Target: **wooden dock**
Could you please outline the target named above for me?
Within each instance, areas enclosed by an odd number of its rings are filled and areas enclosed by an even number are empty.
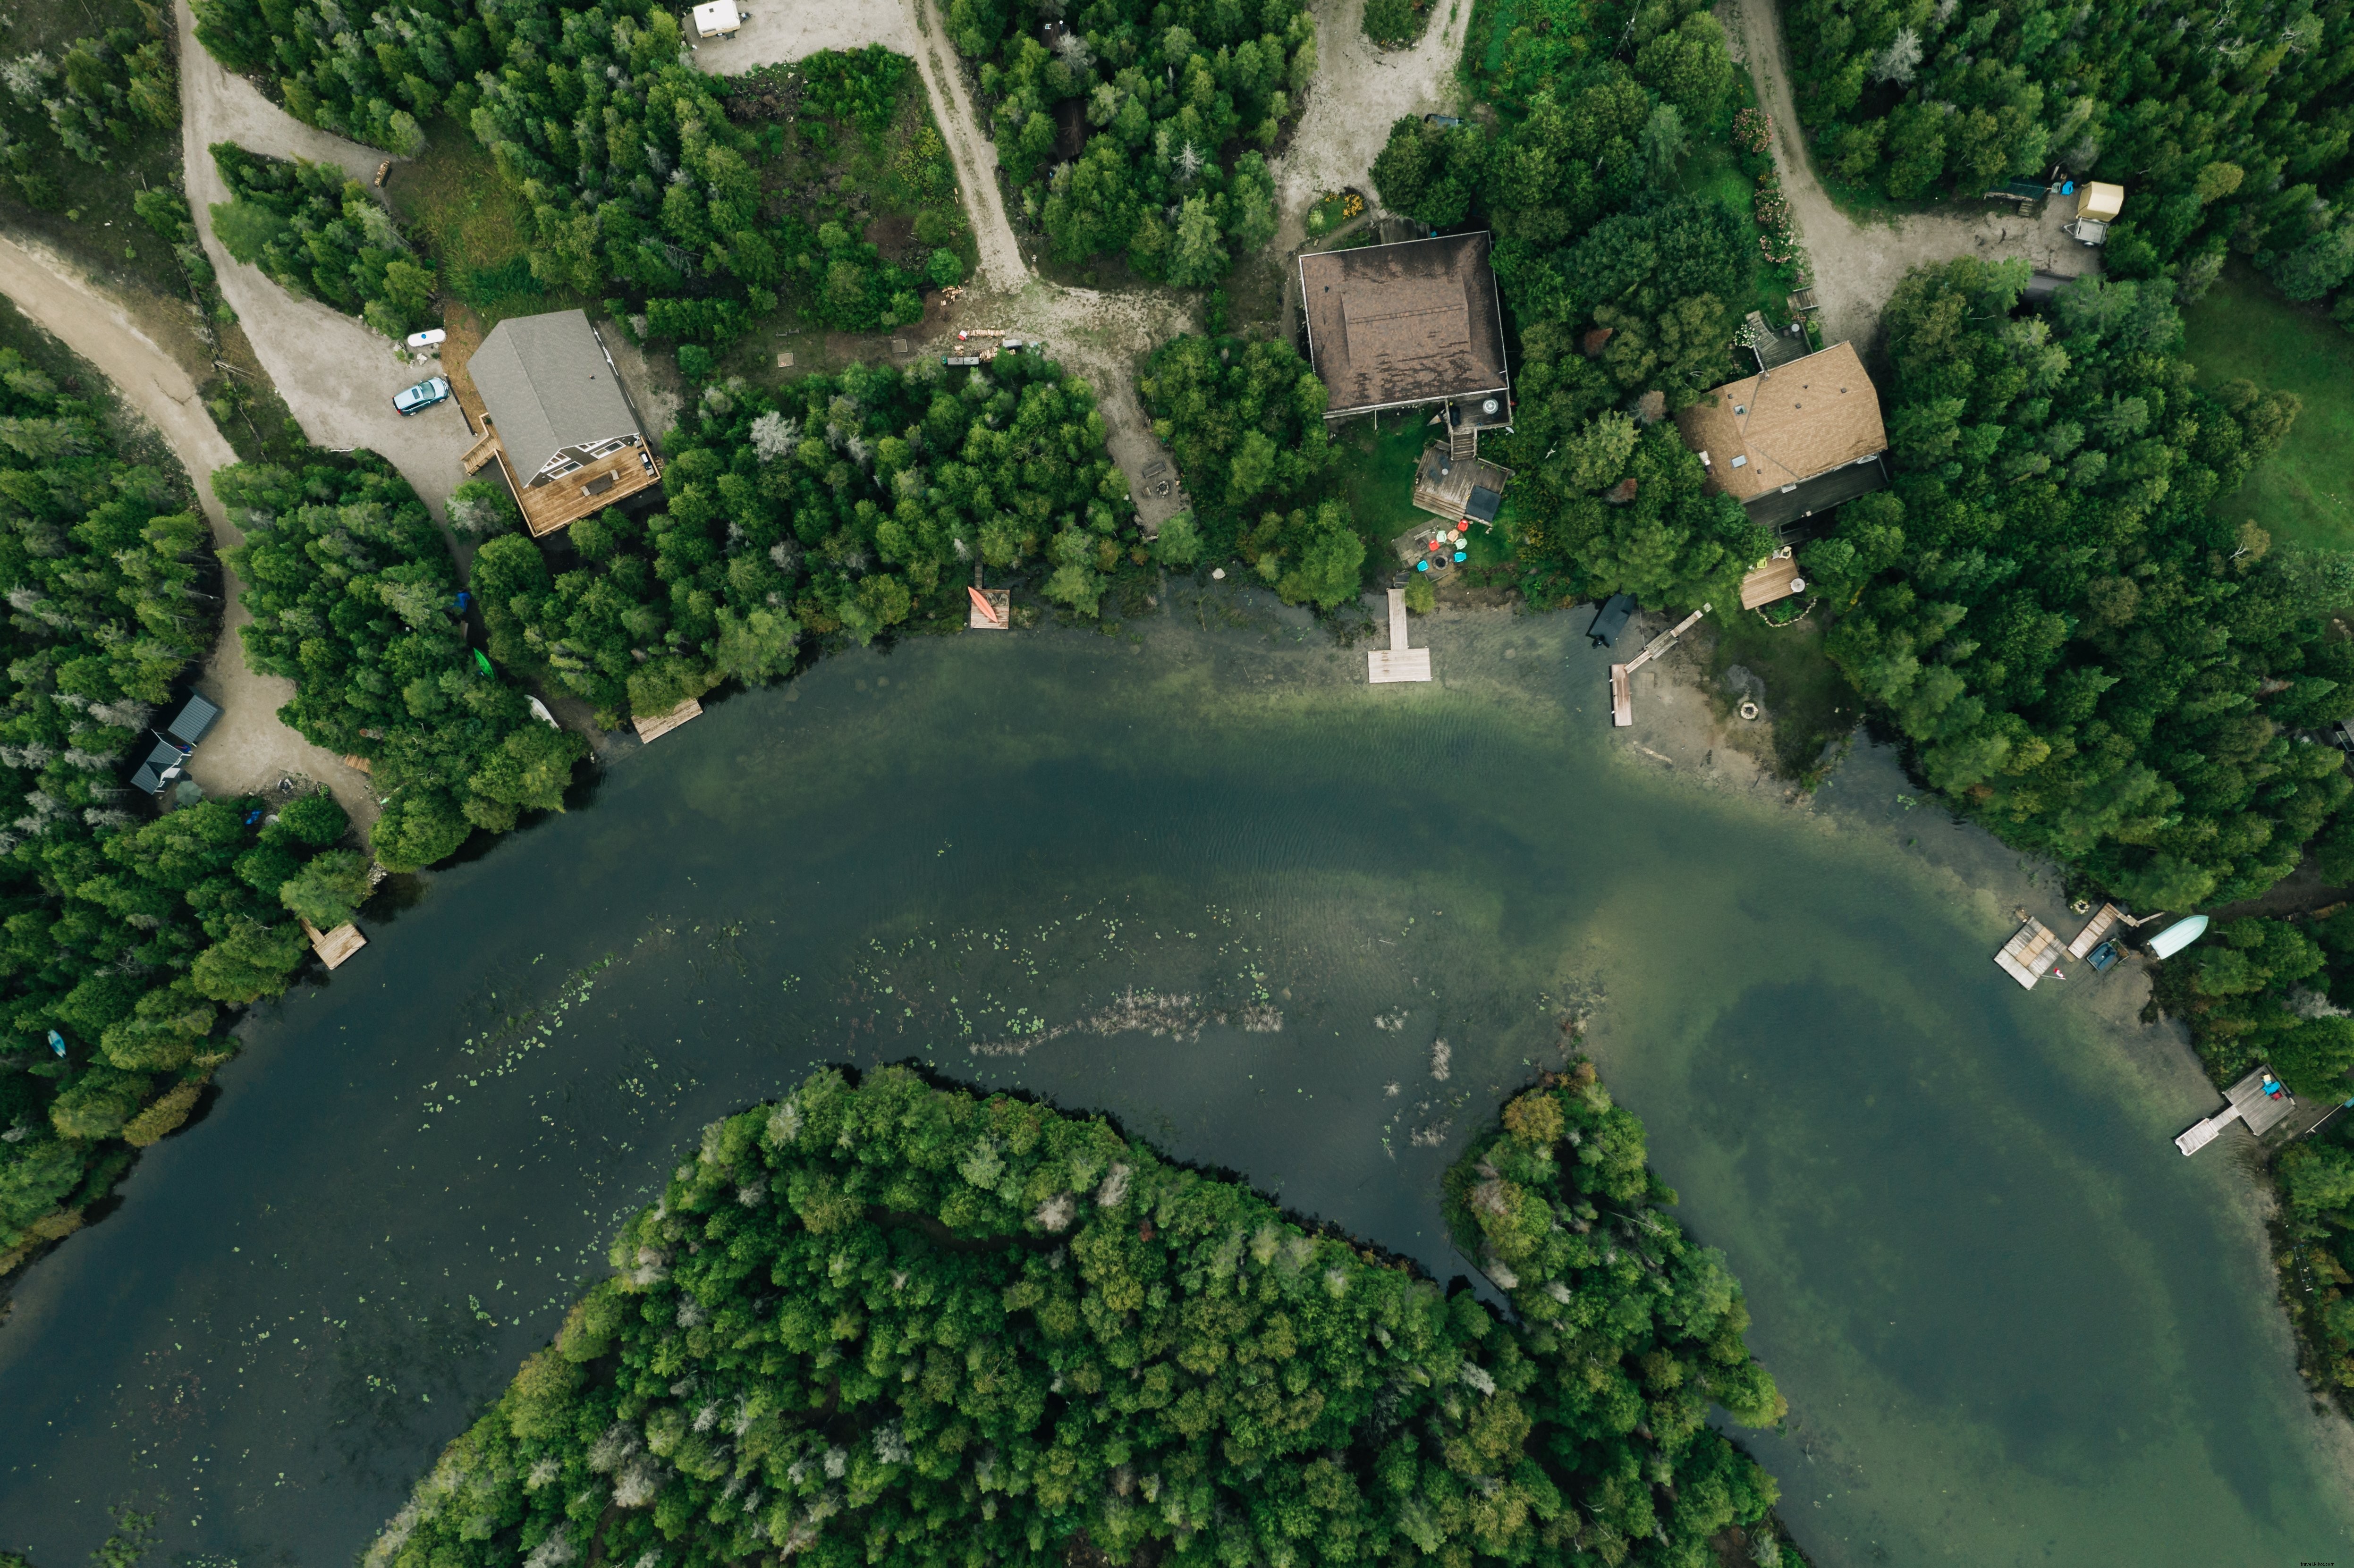
[[[2032,989],[2051,964],[2054,951],[2060,948],[2058,936],[2031,916],[1997,954],[1995,961],[2024,988]]]
[[[633,721],[642,743],[649,743],[702,715],[703,710],[697,699],[689,698],[676,707],[661,715],[639,716]]]
[[[2227,1090],[2228,1107],[2189,1128],[2175,1139],[2179,1150],[2188,1158],[2216,1139],[2234,1121],[2243,1122],[2258,1139],[2296,1109],[2296,1100],[2283,1088],[2277,1097],[2265,1093],[2265,1082],[2274,1075],[2262,1065]]]
[[[1368,650],[1369,683],[1430,682],[1433,678],[1429,650],[1408,647],[1408,620],[1402,588],[1388,589],[1391,647],[1387,650]]]
[[[346,922],[323,934],[305,919],[299,921],[314,951],[327,969],[333,970],[366,945],[366,940],[354,923]]]
[[[1623,664],[1614,663],[1608,668],[1613,727],[1628,727],[1633,725],[1631,704],[1631,676],[1645,665],[1664,654],[1707,613],[1712,607],[1704,603],[1675,626],[1654,636],[1634,658]]]
[[[2104,905],[2094,916],[2077,938],[2068,946],[2067,952],[2072,959],[2083,959],[2117,926],[2122,913],[2113,903]]]
[[[970,587],[969,630],[1002,630],[1010,629],[1010,590],[1005,588],[989,589]]]

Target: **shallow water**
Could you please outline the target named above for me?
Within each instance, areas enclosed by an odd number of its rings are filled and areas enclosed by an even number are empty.
[[[2214,1102],[2172,1033],[2134,1023],[2136,976],[2018,991],[1988,959],[2036,874],[1990,841],[1914,809],[1885,757],[1860,755],[1812,807],[1720,787],[1626,749],[1596,703],[1602,668],[1568,620],[1447,619],[1427,627],[1442,684],[1367,689],[1361,658],[1282,615],[1225,624],[1189,609],[1132,641],[1071,634],[962,639],[833,660],[791,687],[734,699],[608,774],[596,802],[434,877],[336,979],[260,1017],[207,1117],[145,1158],[116,1213],[29,1271],[0,1335],[0,1542],[63,1565],[95,1545],[112,1501],[160,1502],[166,1549],[241,1563],[334,1563],[362,1547],[437,1449],[549,1333],[611,1233],[707,1119],[789,1086],[813,1064],[917,1059],[950,1079],[1048,1094],[1450,1273],[1460,1270],[1436,1222],[1435,1176],[1512,1086],[1563,1055],[1563,1019],[1586,1013],[1605,1075],[1651,1127],[1655,1161],[1749,1287],[1755,1345],[1792,1402],[1786,1429],[1745,1438],[1786,1483],[1786,1518],[1820,1563],[2305,1562],[2354,1551],[2334,1429],[2312,1416],[2296,1382],[2243,1178],[2225,1157],[2183,1161],[2167,1140]]]

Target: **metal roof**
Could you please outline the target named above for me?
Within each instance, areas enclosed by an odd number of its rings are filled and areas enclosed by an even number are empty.
[[[167,727],[167,734],[192,747],[202,740],[220,716],[222,709],[201,695],[192,694]]]
[[[484,339],[465,365],[519,482],[525,484],[565,447],[584,447],[639,431],[615,373],[583,311],[578,309],[502,321]]]

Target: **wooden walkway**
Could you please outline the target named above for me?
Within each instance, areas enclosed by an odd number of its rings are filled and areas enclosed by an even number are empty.
[[[1995,961],[2024,988],[2032,989],[2051,964],[2053,952],[2060,947],[2058,936],[2031,916],[1997,954]]]
[[[1430,682],[1433,678],[1429,650],[1408,647],[1408,620],[1402,589],[1388,589],[1391,648],[1368,651],[1369,683]]]
[[[2198,1123],[2174,1139],[2179,1150],[2187,1158],[2216,1139],[2234,1120],[2243,1122],[2258,1139],[2296,1109],[2296,1101],[2284,1088],[2277,1097],[2266,1094],[2266,1080],[2274,1078],[2268,1068],[2261,1065],[2227,1090],[2227,1108]]]
[[[1704,604],[1676,625],[1652,638],[1634,658],[1623,664],[1614,663],[1608,668],[1613,727],[1630,727],[1633,723],[1631,705],[1631,676],[1646,664],[1663,655],[1706,614],[1712,606]]]

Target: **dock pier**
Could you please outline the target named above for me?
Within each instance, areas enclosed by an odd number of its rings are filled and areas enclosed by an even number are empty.
[[[2227,1090],[2228,1107],[2191,1127],[2174,1140],[2184,1157],[2191,1156],[2216,1139],[2234,1120],[2243,1122],[2258,1139],[2296,1109],[2296,1101],[2283,1086],[2277,1096],[2267,1093],[2266,1085],[2280,1083],[2266,1066],[2260,1065]]]
[[[1429,650],[1408,647],[1408,620],[1402,588],[1388,589],[1388,602],[1391,647],[1386,650],[1368,650],[1369,683],[1386,683],[1433,681]]]

